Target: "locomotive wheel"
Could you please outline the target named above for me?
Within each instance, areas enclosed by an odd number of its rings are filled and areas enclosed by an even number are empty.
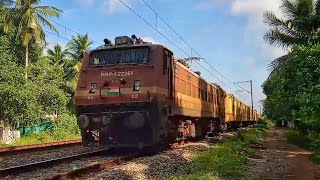
[[[94,145],[94,139],[93,135],[91,131],[87,132],[84,132],[82,135],[82,142],[84,147],[87,147],[91,145]]]
[[[156,144],[156,145],[145,147],[143,148],[142,152],[144,155],[151,156],[156,154],[160,152],[161,150],[161,146],[160,144]]]
[[[167,137],[165,133],[165,130],[162,130],[160,137],[160,141],[156,144],[152,146],[146,147],[143,148],[142,151],[143,154],[152,156],[153,155],[157,154],[158,153],[168,146],[168,142]]]

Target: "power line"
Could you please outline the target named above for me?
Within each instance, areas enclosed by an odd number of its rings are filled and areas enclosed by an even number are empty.
[[[191,50],[191,55],[192,57],[192,52],[194,52],[204,60],[206,64],[210,66],[210,68],[217,72],[220,76],[228,81],[232,84],[234,84],[233,81],[232,81],[222,74],[216,69],[204,58],[192,47],[191,46],[190,44],[186,42],[186,40],[181,37],[174,28],[167,23],[159,14],[160,13],[158,13],[144,0],[142,0],[146,6],[148,6],[150,10],[154,12],[157,18],[158,16],[173,32],[188,46]]]
[[[189,57],[191,57],[189,54],[171,40],[161,32],[159,31],[157,27],[155,27],[144,18],[135,11],[128,5],[121,0],[117,0],[120,2],[125,6],[132,12],[147,24],[172,44],[184,54]],[[223,84],[232,91],[239,95],[239,96],[243,98],[240,94],[235,91],[235,90],[225,83],[211,72],[202,65],[196,61],[195,61],[197,64],[205,70],[211,75],[221,82]],[[176,31],[167,23],[163,20],[163,18],[158,15],[158,13],[154,12],[156,11],[152,9],[150,5],[143,0],[148,6],[150,8],[151,8],[154,13],[156,13],[157,17],[158,17],[170,27],[191,49],[193,49]]]
[[[63,39],[67,41],[71,41],[71,40],[61,36],[58,34],[48,31],[44,29],[43,31],[45,31],[45,32],[58,37]]]
[[[64,28],[66,29],[64,30],[68,30],[79,35],[83,35],[83,34],[76,31],[64,25],[49,18],[47,18],[49,21],[54,23]],[[0,3],[9,4],[16,4],[17,2],[13,0],[0,0]],[[89,40],[90,40],[95,43],[99,45],[104,45],[94,40],[89,38]],[[66,40],[66,37],[63,37],[58,34],[58,37],[62,38]],[[46,32],[51,34],[55,34],[46,30],[43,30]],[[24,5],[23,6],[24,8]]]
[[[67,27],[64,25],[53,20],[49,18],[48,18],[50,21],[66,29],[67,30],[68,30],[79,35],[83,35],[83,34],[76,31],[68,27]],[[89,40],[90,40],[95,43],[99,45],[104,45],[94,40],[89,38]]]

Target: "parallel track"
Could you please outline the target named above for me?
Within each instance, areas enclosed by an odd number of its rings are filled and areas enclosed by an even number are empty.
[[[89,157],[101,155],[107,152],[108,150],[104,149],[106,150],[99,150],[91,152],[75,155],[59,158],[43,161],[36,162],[23,165],[16,166],[2,169],[0,169],[0,177],[6,176],[9,175],[16,175],[24,172],[28,172],[43,168],[51,167],[52,166],[63,163],[68,162],[74,161],[79,159]]]
[[[28,164],[9,168],[4,169],[0,169],[0,177],[6,175],[11,175],[14,173],[15,175],[20,173],[33,171],[41,168],[45,168],[76,160],[83,158],[95,156],[100,155],[103,153],[105,154],[109,150],[99,150],[93,152],[76,155],[60,158]],[[74,170],[66,172],[44,179],[49,180],[68,179],[78,177],[87,173],[100,171],[101,170],[114,167],[125,163],[142,156],[141,154],[135,154],[111,160],[105,160],[95,164],[87,166]],[[190,142],[195,142],[201,140],[196,138],[196,139],[186,141],[182,141],[178,143],[173,143],[168,147],[163,150],[182,148],[180,147]],[[237,134],[222,133],[222,139],[234,136]],[[216,141],[221,141],[221,139],[215,137],[208,141]]]
[[[47,180],[61,180],[75,178],[88,173],[97,172],[101,170],[114,167],[128,162],[139,157],[141,157],[144,155],[136,153],[138,154],[136,154],[130,155],[116,159],[112,160],[108,160],[97,163],[93,165],[88,166],[71,171],[55,175],[55,176],[47,178],[44,179]],[[178,143],[174,143],[161,151],[163,151],[171,149],[178,149],[189,142],[194,142],[199,140],[194,139],[193,141],[182,141]]]
[[[82,175],[91,172],[97,172],[101,170],[114,167],[130,161],[141,156],[140,154],[133,154],[135,155],[131,155],[116,159],[112,160],[106,160],[93,165],[88,166],[71,171],[59,174],[55,176],[49,178],[45,178],[45,180],[56,180],[69,179],[81,176]]]
[[[0,155],[4,155],[5,154],[21,152],[37,150],[43,150],[53,148],[63,147],[66,146],[79,145],[81,144],[81,140],[69,140],[65,141],[49,142],[47,143],[35,144],[19,146],[14,146],[10,147],[0,148]]]

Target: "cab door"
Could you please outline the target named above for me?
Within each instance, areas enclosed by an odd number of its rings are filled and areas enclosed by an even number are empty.
[[[166,64],[166,74],[168,78],[168,85],[167,83],[168,91],[168,99],[169,113],[173,112],[172,111],[172,109],[174,102],[174,64],[173,55],[170,51],[166,50],[165,49],[164,56],[165,56],[164,60]]]

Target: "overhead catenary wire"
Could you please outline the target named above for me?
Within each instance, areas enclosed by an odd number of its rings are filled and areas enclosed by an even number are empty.
[[[192,57],[192,52],[196,53],[196,54],[204,60],[207,65],[209,65],[211,69],[212,69],[216,72],[223,78],[230,82],[232,85],[233,83],[233,81],[232,81],[221,73],[215,68],[203,57],[188,43],[187,43],[185,39],[181,37],[182,36],[178,34],[176,30],[165,21],[149,4],[150,3],[148,3],[144,0],[142,0],[146,6],[150,8],[150,10],[154,12],[156,15],[156,17],[163,21],[181,40],[191,49],[191,55]]]
[[[66,30],[68,30],[79,35],[83,35],[83,34],[72,29],[60,23],[55,21],[50,18],[47,18],[49,21],[54,23],[62,27]],[[0,3],[7,4],[5,3],[10,4],[10,3],[12,4],[16,4],[17,2],[13,0],[0,0]],[[50,34],[55,35],[65,40],[71,41],[72,40],[65,38],[67,37],[63,37],[58,34],[56,34],[52,32],[45,30],[44,31]],[[103,44],[98,42],[94,40],[89,38],[89,40],[90,40],[95,43],[99,45],[103,45]]]
[[[146,0],[142,0],[145,5],[156,15],[156,24],[157,26],[157,22],[158,18],[168,27],[173,31],[175,35],[176,35],[189,47],[191,52],[191,57],[193,52],[203,60],[209,67],[219,74],[223,79],[227,80],[230,84],[234,84],[234,85],[243,89],[243,87],[241,87],[237,84],[236,84],[231,80],[224,75],[210,64],[207,59],[201,56],[200,53],[199,53],[183,38],[182,37],[168,22],[163,19],[155,9],[151,7],[151,6]],[[241,96],[240,94],[236,92],[236,94],[240,95]]]
[[[154,26],[150,23],[144,18],[134,10],[127,4],[121,0],[117,0],[120,2],[125,6],[133,13],[147,24],[173,45],[189,58],[192,56],[190,55],[175,43],[160,31],[159,31],[157,27]],[[237,94],[242,98],[243,98],[243,97],[227,84],[224,82],[201,64],[199,62],[195,61],[198,65],[206,71],[216,79],[219,81],[233,92]],[[158,17],[167,24],[170,28],[171,29],[185,42],[188,46],[192,48],[191,51],[194,49],[179,35],[178,34],[170,25],[163,20],[163,18],[158,15],[159,14],[155,12],[155,10],[152,9],[150,5],[149,5],[143,0],[152,10],[154,12],[156,13],[157,17]],[[242,99],[244,100],[246,98]]]
[[[67,30],[68,30],[79,35],[83,35],[83,34],[68,27],[64,25],[49,18],[48,18],[50,21],[66,29]],[[103,44],[98,42],[94,40],[89,38],[89,40],[90,40],[95,43],[99,45],[103,45]]]

